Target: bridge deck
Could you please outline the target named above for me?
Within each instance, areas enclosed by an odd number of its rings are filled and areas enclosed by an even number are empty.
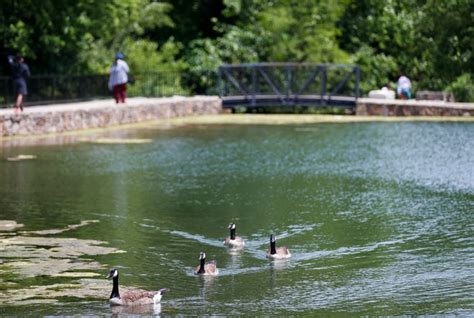
[[[316,95],[287,95],[283,96],[279,95],[272,95],[267,94],[263,95],[257,95],[251,96],[247,95],[233,96],[222,96],[223,108],[230,108],[241,105],[241,106],[252,107],[274,105],[300,105],[323,106],[334,106],[349,107],[351,108],[356,106],[357,98],[349,96],[332,96],[324,95],[326,96]]]

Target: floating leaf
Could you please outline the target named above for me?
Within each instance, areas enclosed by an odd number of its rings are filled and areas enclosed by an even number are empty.
[[[50,303],[57,302],[57,298],[67,297],[84,298],[101,298],[105,300],[108,296],[111,290],[110,283],[104,279],[100,280],[96,279],[81,279],[72,283],[55,284],[36,286],[31,286],[27,288],[15,289],[11,289],[0,293],[0,303],[7,304],[13,304],[18,305],[44,303]]]
[[[38,157],[34,155],[23,155],[21,154],[14,157],[8,157],[7,159],[8,161],[12,161],[29,160],[35,159]]]
[[[75,278],[79,277],[81,278],[92,277],[96,277],[101,276],[100,274],[91,272],[62,272],[64,273],[60,273],[52,275],[50,276],[57,277],[66,277]]]
[[[5,231],[12,231],[16,229],[25,226],[22,224],[20,224],[15,221],[9,220],[0,220],[0,232]]]
[[[69,225],[66,227],[62,229],[52,229],[48,230],[32,231],[22,231],[21,234],[29,234],[48,235],[57,234],[65,232],[71,230],[76,229],[83,226],[94,223],[98,223],[100,221],[98,220],[84,220],[77,224],[73,225]]]
[[[104,279],[97,280],[90,277],[101,276],[96,271],[102,271],[104,267],[101,263],[83,256],[102,255],[125,252],[115,248],[104,246],[106,242],[95,240],[50,237],[50,235],[66,232],[99,221],[95,220],[84,220],[78,224],[70,225],[60,229],[55,229],[35,231],[22,231],[20,236],[15,232],[0,232],[0,250],[2,257],[0,264],[0,303],[4,304],[23,305],[43,303],[54,303],[63,297],[90,298],[101,298],[106,299],[111,289],[110,283]],[[1,221],[1,225],[8,230],[23,226],[13,221]],[[40,286],[29,286],[24,289],[25,281],[38,282],[37,276],[46,283]],[[58,279],[67,280],[67,283],[57,283]]]
[[[153,139],[141,139],[137,138],[133,139],[129,138],[99,138],[94,140],[90,140],[90,142],[101,144],[140,144],[151,143]]]

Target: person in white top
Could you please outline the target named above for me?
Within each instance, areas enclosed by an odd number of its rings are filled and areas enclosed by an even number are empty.
[[[118,52],[115,57],[115,61],[112,66],[110,70],[110,76],[108,86],[110,91],[112,91],[117,104],[120,103],[125,103],[125,99],[127,94],[127,87],[129,68],[128,64],[124,60],[125,57],[123,53]]]
[[[410,99],[411,97],[411,82],[407,76],[401,75],[398,80],[397,85],[397,95],[398,95],[400,99]]]

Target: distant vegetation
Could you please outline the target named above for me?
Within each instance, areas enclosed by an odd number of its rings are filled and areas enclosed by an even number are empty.
[[[458,99],[473,101],[474,58],[473,54],[474,28],[474,0],[342,0],[326,1],[304,0],[169,0],[158,2],[150,0],[105,0],[101,1],[81,0],[13,0],[0,3],[0,30],[1,74],[7,75],[5,58],[8,53],[23,52],[34,74],[76,74],[107,73],[115,51],[123,51],[134,73],[155,72],[187,72],[197,74],[214,69],[222,63],[276,61],[328,63],[358,63],[361,67],[362,89],[363,93],[388,83],[394,83],[401,72],[412,78],[415,90],[452,90]],[[206,77],[200,77],[198,85],[206,85]]]

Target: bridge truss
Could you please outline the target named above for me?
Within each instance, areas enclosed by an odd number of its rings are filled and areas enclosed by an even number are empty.
[[[220,95],[223,101],[223,106],[227,108],[233,108],[237,106],[255,107],[260,106],[288,105],[329,106],[335,106],[353,108],[360,94],[359,88],[360,76],[359,67],[354,65],[336,64],[286,63],[255,63],[253,64],[225,64],[220,66],[218,72],[219,76],[218,87]]]

